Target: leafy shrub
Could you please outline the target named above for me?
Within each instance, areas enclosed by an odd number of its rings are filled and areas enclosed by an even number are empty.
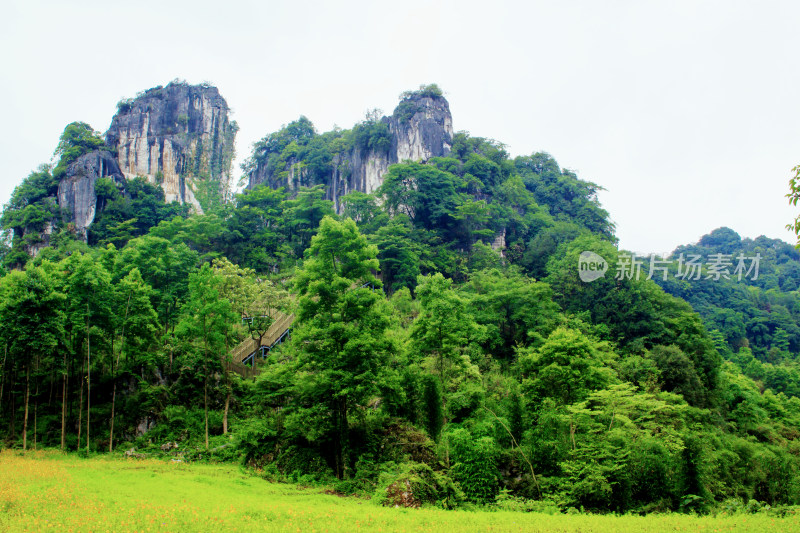
[[[275,451],[277,433],[271,426],[269,419],[263,418],[256,418],[243,421],[236,431],[236,447],[241,455],[244,464],[252,466],[261,466],[273,460]]]
[[[134,103],[134,98],[124,98],[117,102],[117,109],[119,114],[126,114],[131,110]]]
[[[415,101],[410,99],[406,99],[401,101],[395,109],[394,116],[402,123],[408,123],[415,114],[424,108]]]
[[[508,489],[502,489],[497,495],[495,499],[495,505],[499,510],[519,512],[534,512],[552,515],[560,513],[559,506],[554,502],[550,500],[533,500],[520,497],[513,495]]]
[[[404,421],[398,420],[386,425],[383,431],[382,438],[380,442],[381,452],[381,462],[389,461],[400,462],[410,461],[431,464],[435,462],[434,444],[423,431]]]
[[[150,431],[141,437],[139,441],[151,441],[157,445],[173,441],[177,442],[198,443],[204,440],[205,430],[205,416],[202,408],[188,408],[181,406],[168,406],[163,410],[159,423]],[[222,412],[210,410],[208,414],[209,418],[209,435],[222,433]],[[140,446],[144,442],[138,442]]]
[[[424,110],[424,106],[419,103],[419,100],[423,98],[439,98],[443,96],[443,91],[435,84],[423,85],[417,90],[404,92],[400,95],[401,101],[395,109],[394,116],[401,122],[408,122],[416,113]]]
[[[409,462],[397,465],[394,470],[382,473],[379,478],[378,486],[373,496],[373,501],[385,506],[418,508],[423,505],[430,504],[449,509],[454,508],[464,501],[464,494],[445,473],[435,471],[429,466],[422,463]]]
[[[460,428],[451,432],[445,437],[449,439],[451,447],[451,459],[454,463],[451,468],[451,473],[453,477],[460,485],[468,499],[477,503],[486,503],[494,501],[498,486],[497,458],[499,451],[494,439],[485,436],[475,439],[466,429]]]
[[[367,120],[354,127],[352,131],[355,146],[364,151],[372,151],[376,153],[386,153],[391,147],[392,138],[388,126],[385,122],[378,120]]]
[[[280,451],[275,461],[277,470],[286,480],[308,484],[314,482],[334,480],[335,476],[333,471],[319,454],[317,450],[294,445],[290,445]]]
[[[235,462],[240,458],[240,453],[233,441],[234,437],[231,433],[226,435],[218,435],[209,438],[209,446],[207,450],[203,444],[186,445],[188,444],[180,445],[173,450],[165,452],[168,454],[175,456],[181,460],[189,462],[204,462],[208,463]],[[163,448],[150,447],[156,455],[164,455]],[[157,453],[161,450],[161,454]]]
[[[484,398],[485,393],[482,387],[479,383],[471,382],[465,382],[459,389],[448,396],[447,408],[450,421],[458,423],[464,421],[479,409]]]
[[[443,97],[443,91],[439,88],[437,84],[433,83],[431,84],[421,84],[418,90],[403,92],[400,97],[403,100],[426,97],[433,98]]]
[[[347,494],[370,495],[375,491],[379,477],[381,472],[395,468],[396,463],[392,462],[379,464],[374,462],[373,456],[366,454],[359,457],[355,465],[355,473],[352,478],[343,480],[336,483],[334,487],[337,492]]]

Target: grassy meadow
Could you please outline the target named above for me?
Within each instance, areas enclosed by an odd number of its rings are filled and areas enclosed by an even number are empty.
[[[554,515],[497,511],[445,511],[437,509],[400,509],[379,507],[367,500],[328,494],[321,488],[308,488],[268,482],[233,465],[193,464],[107,457],[84,458],[52,452],[28,452],[2,451],[0,455],[0,531],[275,531],[298,532],[331,531],[411,531],[418,532],[501,531],[619,532],[642,531],[800,531],[800,521],[796,517],[778,518],[764,514],[703,517],[673,514],[648,516],[578,515]]]

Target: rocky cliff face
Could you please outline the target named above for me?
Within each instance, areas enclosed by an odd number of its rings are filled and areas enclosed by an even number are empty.
[[[339,198],[353,191],[372,193],[381,185],[390,165],[408,160],[426,162],[429,158],[449,155],[453,137],[452,118],[447,100],[441,96],[410,93],[404,97],[391,116],[381,118],[379,122],[388,129],[388,145],[378,149],[366,148],[357,144],[345,151],[334,155],[330,164],[330,172],[325,181],[327,185],[327,198],[333,200],[336,210],[340,211]],[[249,174],[248,188],[264,183],[273,188],[284,186],[290,193],[302,185],[307,186],[315,184],[309,175],[308,167],[295,158],[289,158],[285,167],[273,168],[265,157]]]
[[[230,169],[234,151],[234,139],[237,127],[229,118],[229,107],[216,88],[205,85],[196,86],[173,82],[166,86],[148,90],[134,99],[122,101],[106,135],[106,143],[117,151],[120,170],[125,177],[146,176],[150,182],[162,185],[167,203],[174,200],[193,205],[197,210],[202,211],[201,203],[208,191],[218,190],[224,199],[230,192],[231,176]]]
[[[423,161],[433,157],[440,157],[449,155],[452,143],[453,133],[452,118],[447,100],[441,96],[412,96],[403,100],[395,110],[390,120],[390,129],[393,133],[394,140],[393,148],[398,161],[412,160],[417,161]]]
[[[123,183],[124,179],[115,157],[109,151],[93,151],[80,157],[68,166],[66,172],[66,177],[59,182],[58,189],[58,204],[61,211],[70,214],[65,218],[72,221],[77,235],[86,241],[87,236],[86,229],[94,220],[96,211],[97,197],[95,193],[95,182],[100,178],[110,177],[119,184]]]
[[[452,118],[447,100],[441,96],[425,96],[412,94],[401,101],[394,111],[391,117],[384,117],[381,121],[387,125],[391,136],[391,146],[387,152],[372,150],[365,151],[356,147],[347,155],[345,169],[350,172],[333,172],[329,197],[333,201],[338,212],[340,208],[338,198],[352,191],[371,193],[379,188],[390,165],[408,160],[415,161],[426,161],[433,157],[441,157],[449,155],[452,143],[453,133]]]

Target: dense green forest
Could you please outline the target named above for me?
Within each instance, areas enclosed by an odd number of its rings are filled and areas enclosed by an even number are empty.
[[[340,215],[324,193],[336,155],[355,145],[378,151],[386,148],[385,124],[369,118],[352,129],[320,133],[305,116],[258,142],[243,170],[267,163],[276,175],[299,162],[306,170],[304,185],[291,193],[261,184],[202,214],[190,214],[185,205],[165,204],[162,189],[138,177],[124,186],[98,179],[96,217],[84,244],[52,200],[66,164],[104,142],[87,124],[71,123],[58,142],[56,166],[41,166],[16,188],[0,219],[4,233],[0,287],[1,382],[0,435],[5,447],[174,454],[186,460],[240,461],[273,479],[334,484],[339,492],[376,494],[391,504],[433,503],[445,507],[498,502],[524,510],[550,506],[605,512],[693,511],[800,504],[800,317],[798,252],[788,244],[766,238],[742,239],[730,229],[721,228],[673,254],[761,254],[758,279],[688,280],[615,276],[620,255],[612,221],[597,200],[598,185],[582,180],[544,152],[512,158],[500,143],[461,132],[455,135],[450,156],[392,165],[375,195],[353,192],[341,199]],[[295,314],[291,337],[254,363],[253,377],[230,371],[230,352],[279,314]],[[588,284],[578,278],[578,257],[591,250],[609,261],[609,273]],[[50,245],[31,258],[25,250],[49,226]]]

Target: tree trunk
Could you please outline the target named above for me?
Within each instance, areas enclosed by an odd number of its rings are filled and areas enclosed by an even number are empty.
[[[338,435],[337,434],[336,465],[336,474],[338,479],[344,479],[346,472],[346,467],[345,460],[347,454],[349,425],[347,415],[347,402],[346,398],[341,398],[336,401],[336,423]]]
[[[81,446],[82,426],[82,412],[83,406],[84,388],[85,380],[81,379],[80,397],[79,404],[78,434],[77,450],[80,450]]]
[[[37,448],[37,437],[38,405],[38,385],[37,387],[36,398],[34,401],[34,416],[33,439],[33,449],[36,450]]]
[[[15,369],[11,378],[11,387],[9,391],[10,411],[10,417],[9,415],[10,422],[9,435],[10,439],[14,440],[16,436],[15,429],[16,431],[16,396],[13,392],[13,386],[17,381],[17,374]]]
[[[231,396],[231,391],[229,386],[227,393],[224,407],[223,424],[223,434],[228,434],[228,415]]]
[[[223,434],[228,434],[228,417],[230,402],[232,394],[232,385],[230,379],[230,372],[224,363],[224,358],[222,362],[222,364],[226,387],[226,397],[224,409],[223,420]],[[226,355],[229,351],[226,340]]]
[[[205,370],[204,389],[204,403],[205,425],[205,448],[208,452],[209,444],[209,435],[208,412],[208,384],[207,369]]]
[[[113,452],[113,433],[114,427],[115,405],[116,387],[117,383],[116,376],[116,366],[114,362],[115,351],[114,344],[114,333],[112,332],[111,344],[112,362],[112,367],[111,369],[113,386],[112,389],[112,401],[109,425],[109,453]]]
[[[54,366],[49,376],[49,381],[50,387],[48,400],[47,407],[50,411],[52,407],[53,398],[54,394],[54,386],[55,378],[54,380],[55,370]]]
[[[25,402],[24,413],[23,436],[23,450],[27,450],[27,428],[28,422],[29,400],[29,395],[30,389],[29,385],[30,377],[30,364],[28,364],[27,369]]]
[[[90,394],[91,390],[90,373],[90,338],[89,303],[87,300],[87,328],[86,332],[87,336],[87,417],[86,424],[87,428],[86,433],[86,449],[88,453],[90,450]]]
[[[67,406],[67,383],[66,360],[66,350],[64,353],[64,363],[65,369],[64,373],[62,377],[62,402],[61,425],[61,450],[63,451],[65,448],[66,420]]]
[[[115,410],[115,401],[117,384],[115,379],[113,384],[112,401],[110,421],[109,444],[109,453],[113,452],[113,436],[114,432]]]
[[[576,448],[575,435],[575,427],[574,423],[572,419],[570,419],[570,437],[572,445],[572,448],[573,452]]]
[[[129,309],[131,294],[129,294],[126,304],[126,308],[123,323],[119,351],[117,354],[112,370],[113,376],[113,384],[112,401],[110,422],[109,445],[109,453],[113,452],[113,439],[115,416],[115,403],[117,383],[118,378],[117,374],[125,338],[125,327],[127,320]],[[112,340],[112,355],[114,352],[114,348],[113,337]]]
[[[10,418],[9,437],[13,440],[15,440],[16,434],[15,432],[16,428],[15,422],[16,420],[16,408],[15,395],[10,394],[10,403],[11,407],[9,420]]]
[[[41,380],[37,379],[36,388],[34,395],[34,412],[33,441],[33,449],[36,450],[37,449],[38,409],[38,403],[40,391],[40,381]],[[35,362],[36,370],[38,376],[40,371],[40,360],[37,355]]]
[[[205,426],[205,448],[208,452],[209,444],[208,412],[208,352],[209,354],[208,345],[208,334],[206,326],[206,319],[204,315],[202,324],[204,337],[203,340],[204,349],[203,353],[204,385],[204,404]]]
[[[335,415],[335,422],[336,434],[334,442],[335,446],[334,452],[335,454],[335,472],[337,479],[342,479],[342,446],[341,427],[340,416],[338,406],[338,400],[337,403],[337,407]]]
[[[5,347],[3,362],[1,367],[0,365],[0,416],[2,416],[2,401],[4,389],[4,384],[6,379],[5,372],[5,368],[7,359],[8,347],[6,343]]]

